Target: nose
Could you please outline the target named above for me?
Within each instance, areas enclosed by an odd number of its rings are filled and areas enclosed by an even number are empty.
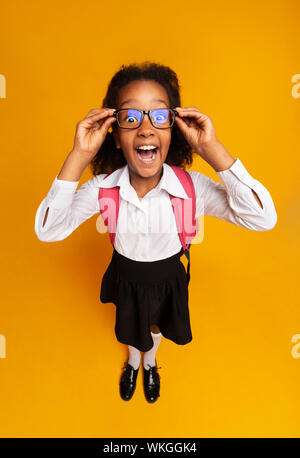
[[[150,114],[149,113],[145,113],[143,119],[143,120],[138,130],[138,134],[149,134],[153,133],[154,129],[154,128],[151,123],[150,118]]]

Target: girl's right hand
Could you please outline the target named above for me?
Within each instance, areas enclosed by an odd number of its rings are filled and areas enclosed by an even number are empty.
[[[104,108],[90,110],[85,118],[77,123],[75,136],[73,150],[78,154],[83,155],[87,162],[90,162],[97,153],[102,144],[103,143],[109,128],[116,119],[112,114],[116,109]]]

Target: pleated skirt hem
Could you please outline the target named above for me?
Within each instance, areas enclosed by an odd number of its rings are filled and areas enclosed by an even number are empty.
[[[102,279],[100,297],[101,303],[113,303],[116,307],[115,335],[119,342],[127,345],[131,345],[143,352],[150,350],[154,344],[150,330],[151,324],[157,324],[164,337],[179,345],[184,345],[192,341],[192,336],[188,300],[188,290],[187,277],[184,265],[180,260],[180,252],[168,258],[152,262],[145,262],[135,261],[121,255],[114,249],[111,261]]]

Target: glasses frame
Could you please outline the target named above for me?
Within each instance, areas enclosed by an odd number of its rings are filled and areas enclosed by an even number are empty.
[[[129,129],[131,130],[139,128],[142,124],[145,114],[147,114],[151,123],[152,126],[157,129],[168,129],[173,127],[175,121],[175,117],[178,116],[178,112],[174,109],[168,108],[162,107],[164,108],[157,108],[153,110],[139,110],[135,108],[125,108],[116,110],[113,112],[113,116],[116,117],[117,121],[119,127],[123,129]],[[142,115],[142,119],[141,117],[140,124],[136,127],[126,127],[120,126],[117,114],[121,111],[125,111],[123,110],[135,110],[141,113]],[[173,120],[171,125],[167,127],[158,127],[153,124],[151,117],[152,112],[157,110],[161,110],[164,109],[172,111],[174,114]]]

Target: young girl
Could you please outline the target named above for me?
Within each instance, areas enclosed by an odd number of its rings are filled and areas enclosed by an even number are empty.
[[[183,252],[169,195],[187,199],[186,193],[172,166],[176,166],[185,170],[185,166],[192,163],[192,154],[198,154],[214,168],[223,185],[196,171],[188,171],[196,193],[196,219],[201,215],[210,215],[251,230],[262,231],[273,229],[278,218],[272,199],[266,188],[249,174],[239,158],[234,158],[217,138],[211,118],[195,107],[181,108],[178,79],[174,71],[163,65],[146,62],[121,67],[111,80],[101,109],[92,109],[77,125],[73,148],[67,157],[60,172],[55,178],[48,194],[38,208],[35,220],[35,233],[41,241],[49,242],[65,239],[81,224],[99,211],[99,189],[119,186],[119,213],[111,261],[102,279],[100,298],[102,302],[113,302],[116,306],[116,318],[115,331],[118,341],[128,345],[129,355],[120,380],[120,393],[123,400],[132,399],[143,351],[144,392],[147,402],[155,402],[160,395],[160,377],[157,371],[156,353],[162,336],[182,346],[192,340],[188,302],[188,276],[180,257]],[[94,176],[76,191],[82,173],[89,164]],[[160,222],[160,231],[150,231]]]

